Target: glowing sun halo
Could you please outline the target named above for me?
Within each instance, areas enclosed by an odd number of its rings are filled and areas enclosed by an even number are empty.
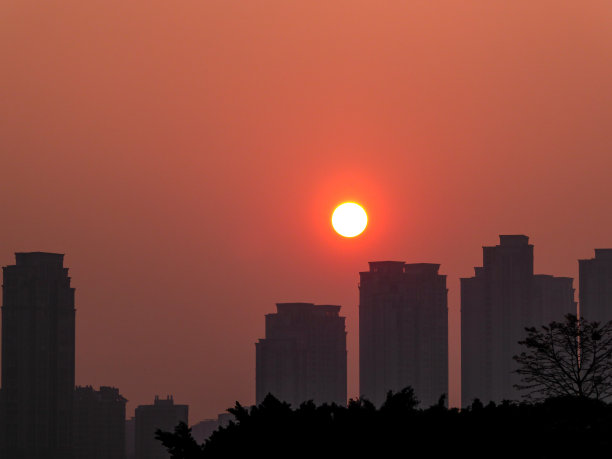
[[[332,215],[332,225],[335,231],[342,236],[348,238],[357,236],[363,232],[367,225],[368,218],[364,209],[358,204],[351,202],[347,202],[338,206],[334,211]]]

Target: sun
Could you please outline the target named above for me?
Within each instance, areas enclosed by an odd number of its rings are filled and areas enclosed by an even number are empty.
[[[360,205],[353,202],[345,202],[337,207],[333,212],[331,220],[334,230],[343,237],[351,238],[357,236],[363,232],[367,226],[368,218],[366,212]]]

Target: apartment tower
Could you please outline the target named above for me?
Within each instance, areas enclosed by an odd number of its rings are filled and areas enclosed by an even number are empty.
[[[461,335],[462,405],[467,406],[476,398],[484,402],[519,399],[520,395],[514,387],[520,380],[513,357],[524,349],[517,343],[525,337],[525,327],[546,325],[552,321],[562,321],[567,313],[577,313],[572,278],[546,275],[534,275],[534,248],[526,235],[500,235],[500,245],[483,247],[483,267],[475,267],[475,276],[461,279]]]
[[[72,424],[75,369],[75,291],[71,286],[67,268],[63,266],[63,254],[32,252],[16,254],[16,265],[3,267],[2,342],[2,389],[0,393],[2,412],[0,416],[3,450],[1,456],[13,459],[68,459],[72,457]]]
[[[448,313],[446,276],[439,274],[440,264],[421,263],[409,264],[402,261],[369,262],[369,271],[360,273],[359,334],[360,362],[360,395],[380,406],[384,401],[388,391],[397,392],[409,386],[413,388],[422,406],[427,407],[437,403],[441,396],[448,393]]]
[[[256,342],[256,400],[259,405],[269,393],[295,407],[306,401],[311,400],[317,404],[328,403],[347,404],[347,360],[345,318],[339,315],[340,306],[332,305],[315,305],[311,303],[277,303],[277,313],[267,314],[265,318],[265,338]]]

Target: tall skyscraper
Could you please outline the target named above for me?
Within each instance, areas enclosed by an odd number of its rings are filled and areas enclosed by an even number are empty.
[[[172,432],[177,425],[181,422],[188,423],[188,405],[175,405],[172,396],[162,399],[156,396],[153,405],[141,405],[136,408],[135,413],[135,459],[168,459],[170,455],[160,442],[155,437],[155,433],[157,429]]]
[[[16,264],[2,268],[4,277],[2,315],[2,414],[1,418],[4,447],[2,457],[14,459],[66,459],[72,457],[72,426],[75,362],[75,298],[67,268],[63,267],[63,254],[33,252],[16,254]]]
[[[424,263],[408,264],[401,261],[369,262],[369,271],[360,273],[359,335],[360,361],[360,394],[378,406],[383,403],[389,390],[396,392],[408,386],[412,386],[423,407],[427,407],[437,403],[441,395],[448,393],[448,314],[446,276],[439,274],[440,265]]]
[[[483,248],[483,267],[475,267],[475,277],[461,279],[462,405],[468,405],[476,398],[485,402],[518,399],[519,395],[513,386],[521,380],[514,372],[516,368],[513,356],[519,354],[523,348],[517,342],[525,337],[524,327],[546,325],[553,320],[562,321],[565,314],[576,312],[572,278],[543,275],[534,275],[533,245],[529,244],[529,237],[522,235],[500,235],[500,245]]]
[[[595,258],[579,260],[579,285],[580,315],[590,321],[597,321],[603,324],[612,320],[612,249],[595,249]]]
[[[120,394],[118,388],[101,386],[97,391],[90,386],[75,388],[74,409],[74,459],[126,459],[126,430],[125,409],[127,400]]]
[[[296,407],[305,401],[312,400],[317,404],[334,402],[343,405],[347,402],[347,360],[345,318],[339,315],[340,306],[328,305],[315,305],[311,303],[277,303],[277,313],[265,315],[265,329],[266,337],[256,343],[256,401],[260,404],[268,393]]]

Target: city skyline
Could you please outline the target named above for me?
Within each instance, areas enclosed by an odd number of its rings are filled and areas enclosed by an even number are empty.
[[[573,278],[578,293],[578,261],[595,257],[592,249],[612,247],[612,216],[609,212],[612,135],[611,3],[597,0],[495,3],[472,0],[461,2],[350,1],[182,2],[35,2],[0,2],[0,52],[4,71],[0,73],[0,211],[0,265],[13,265],[13,252],[42,251],[63,253],[77,292],[75,384],[118,387],[127,399],[127,415],[157,394],[174,394],[176,400],[189,401],[191,419],[214,418],[237,400],[247,406],[254,402],[255,365],[253,343],[264,335],[263,317],[278,303],[297,301],[341,305],[348,332],[348,397],[358,396],[358,273],[367,270],[369,260],[405,260],[410,263],[440,263],[449,288],[450,407],[460,404],[460,278],[471,276],[482,260],[481,246],[496,246],[498,234],[527,234],[534,245],[535,272]],[[330,221],[333,210],[346,200],[361,203],[369,216],[366,231],[350,241],[335,234]]]
[[[167,457],[167,452],[153,436],[157,429],[169,431],[180,422],[188,423],[188,405],[176,405],[172,396],[162,399],[156,395],[153,405],[138,405],[133,418],[126,417],[126,400],[115,387],[75,386],[75,290],[64,264],[64,254],[40,252],[16,252],[15,264],[3,267],[2,322],[2,384],[0,388],[0,449],[14,457],[53,459],[90,457],[94,452],[107,459],[131,458]],[[413,389],[423,408],[435,405],[440,396],[448,394],[448,311],[446,275],[440,273],[440,264],[397,261],[369,262],[369,271],[359,272],[360,395],[381,408],[387,393]],[[526,337],[525,327],[546,325],[578,310],[572,278],[534,273],[534,246],[527,235],[500,234],[498,246],[483,246],[483,264],[474,268],[474,276],[461,279],[462,348],[462,406],[469,406],[477,399],[484,403],[520,399],[514,357],[522,351],[518,342]],[[255,342],[256,380],[256,405],[262,404],[269,393],[296,408],[307,401],[347,406],[347,361],[345,317],[338,315],[342,306],[295,302],[276,304],[276,312],[265,315],[265,337]],[[579,260],[581,295],[586,321],[612,321],[612,307],[608,306],[612,287],[612,249],[594,248],[595,258]],[[216,420],[209,419],[196,422],[198,438],[206,438],[211,430],[228,422],[228,414],[219,414]]]
[[[474,306],[471,306],[474,293],[467,294],[466,292],[473,292],[476,284],[472,284],[479,278],[485,279],[487,270],[492,268],[485,268],[495,262],[496,259],[503,260],[511,266],[519,267],[524,264],[524,269],[521,267],[514,278],[510,271],[496,267],[498,273],[505,273],[504,276],[510,275],[507,281],[512,286],[511,290],[522,299],[528,298],[525,311],[528,311],[529,320],[521,319],[523,322],[518,322],[520,326],[514,329],[514,333],[522,332],[522,325],[541,325],[547,323],[552,320],[560,320],[565,313],[571,313],[576,311],[578,304],[573,285],[574,278],[562,277],[557,277],[550,275],[536,274],[533,269],[534,263],[534,246],[528,243],[530,237],[523,235],[500,235],[500,245],[493,247],[483,246],[484,258],[485,262],[484,267],[475,267],[476,277],[461,279],[462,284],[462,296],[467,295],[465,298],[466,304],[462,306],[467,311]],[[591,287],[589,298],[593,301],[593,295],[603,295],[602,299],[596,301],[599,305],[608,297],[612,283],[612,272],[610,269],[610,259],[609,254],[612,250],[603,248],[596,248],[592,251],[595,253],[595,257],[591,259],[582,259],[578,260],[583,276],[578,279],[578,283],[585,283],[588,275],[589,282],[594,282],[589,279],[596,279],[594,287]],[[440,268],[440,264],[424,263],[410,263],[395,261],[380,261],[376,262],[369,262],[370,268],[370,272],[360,273],[361,277],[360,290],[362,290],[364,278],[364,274],[370,276],[374,273],[375,277],[380,270],[380,275],[386,276],[393,275],[396,266],[400,266],[402,275],[415,277],[405,285],[408,286],[415,282],[421,292],[419,293],[414,292],[409,295],[426,302],[424,294],[427,290],[430,282],[423,283],[427,278],[427,272],[430,271],[429,267],[435,269],[436,277]],[[21,271],[25,270],[27,264],[32,264],[32,267],[40,266],[46,269],[45,266],[52,268],[57,265],[62,273],[67,273],[68,268],[63,267],[64,254],[37,252],[22,252],[14,254],[18,264],[14,266],[9,266],[4,269],[5,272],[13,272],[8,268],[17,269],[17,266],[21,266]],[[471,341],[462,346],[463,351],[471,349],[473,360],[476,361],[480,358],[479,353],[474,350],[491,349],[492,343],[483,342],[479,344],[470,346],[470,344],[476,334],[474,332],[474,326],[479,327],[486,323],[491,322],[491,318],[481,317],[476,314],[475,319],[471,319],[472,326],[467,322],[463,325],[467,327],[462,335],[465,339]],[[314,307],[318,311],[327,315],[327,308],[335,315],[341,306],[316,306],[311,303],[277,303],[278,312],[284,311],[284,316],[295,308],[295,313],[300,317],[304,317],[305,310],[302,311],[305,307],[310,308]],[[495,396],[489,395],[490,390],[485,384],[479,389],[475,390],[471,388],[468,391],[468,397],[464,394],[462,405],[469,404],[473,398],[480,398],[486,401],[490,399],[499,401],[504,398],[518,396],[517,392],[504,392],[505,396]],[[367,296],[361,298],[367,298],[374,293],[375,303],[372,304],[374,311],[380,312],[385,301],[382,296],[375,293],[377,288],[380,288],[380,282],[373,283],[379,287],[369,287],[370,280],[367,284]],[[381,294],[387,291],[403,292],[404,287],[390,285],[381,290]],[[372,399],[375,403],[380,404],[379,396],[373,395],[368,396],[368,390],[360,389],[360,394]],[[15,287],[10,288],[10,283],[6,285],[6,289],[5,298],[12,298],[15,294]],[[512,310],[513,297],[510,297],[505,300],[503,307],[507,312]],[[436,401],[425,391],[424,406],[432,404]],[[502,322],[508,330],[512,330],[512,322],[507,316]],[[280,330],[285,326],[281,323],[286,323],[288,316],[270,330]],[[509,343],[517,352],[518,350],[515,341],[520,338],[520,334],[516,334],[514,340],[511,339]],[[500,387],[499,382],[505,378],[501,376],[494,385],[495,390],[507,390]],[[417,389],[420,387],[418,380],[412,379],[409,385]],[[263,399],[264,394],[261,389],[258,389],[257,402],[260,403]],[[417,355],[412,359],[417,365],[421,365],[422,356]],[[285,339],[278,331],[274,331],[274,334],[269,336],[279,339]],[[445,276],[438,276],[444,279],[444,304],[446,304],[446,285]],[[390,389],[397,390],[402,384],[392,383]],[[504,364],[507,371],[511,368],[510,359],[505,359],[509,361]],[[424,326],[423,325],[417,315],[412,318],[417,320],[416,325]],[[299,405],[300,401],[297,399],[289,401],[295,406]],[[274,320],[279,313],[265,315]],[[7,363],[7,368],[10,368],[11,355],[7,354],[8,358]],[[304,401],[314,397],[309,397],[299,396],[299,400]],[[15,300],[9,300],[6,304],[10,307],[12,303],[14,307]],[[464,287],[463,283],[470,281],[470,290],[463,290],[468,287],[467,283]],[[602,312],[601,305],[597,317],[600,321]],[[73,303],[72,316],[72,320],[74,323],[74,299],[72,299]],[[524,281],[520,279],[529,279],[529,283],[521,286]],[[432,381],[428,381],[428,386],[421,387],[421,392],[428,387]],[[369,372],[373,374],[378,372],[379,370],[370,369]],[[513,257],[518,257],[519,263],[512,261]],[[74,297],[75,288],[71,288],[71,296]],[[450,368],[453,366],[453,362],[449,359],[448,363]],[[494,279],[500,274],[491,274],[491,278]],[[496,251],[499,251],[503,249],[506,250],[495,256]],[[346,330],[341,334],[344,336],[350,331]],[[421,346],[416,346],[422,352],[424,348]],[[608,315],[612,320],[612,310]],[[528,251],[522,255],[523,248]],[[389,335],[390,331],[388,330],[383,334]],[[415,346],[409,346],[408,350],[413,349]],[[484,378],[479,377],[479,381],[488,379]],[[427,305],[419,303],[421,308]],[[324,386],[316,390],[325,390]],[[8,313],[9,310],[3,309],[3,312]],[[346,397],[346,390],[344,399],[348,399],[350,396]],[[274,393],[278,396],[283,394],[282,393]],[[346,362],[340,365],[346,367]],[[586,318],[593,318],[590,314]],[[343,324],[345,317],[341,317]],[[514,285],[518,281],[520,285]],[[70,332],[74,335],[74,329]],[[20,339],[26,339],[25,335]],[[428,336],[425,340],[431,340]],[[381,305],[376,303],[382,301]],[[521,311],[521,318],[524,314]],[[259,339],[259,344],[263,341]],[[586,266],[590,267],[587,271]],[[484,306],[478,306],[479,309]],[[269,392],[275,392],[273,389]],[[320,404],[323,400],[318,401]],[[365,341],[365,345],[369,346]],[[464,386],[464,393],[466,389]]]

